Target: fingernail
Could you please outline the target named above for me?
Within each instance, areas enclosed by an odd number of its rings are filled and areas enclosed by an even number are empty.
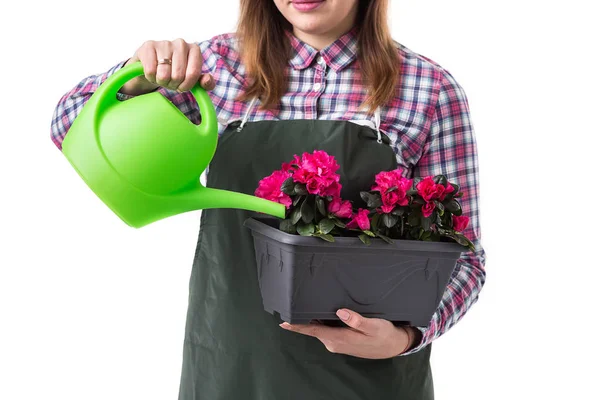
[[[290,329],[291,325],[286,322],[283,323],[279,325],[279,326],[284,329]]]
[[[345,321],[349,319],[350,315],[347,311],[343,310],[338,310],[336,314],[337,314],[339,318]]]

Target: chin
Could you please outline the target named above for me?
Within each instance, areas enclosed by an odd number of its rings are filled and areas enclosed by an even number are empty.
[[[293,21],[292,24],[295,28],[309,34],[319,34],[327,31],[328,24],[323,19],[316,16],[301,16]]]

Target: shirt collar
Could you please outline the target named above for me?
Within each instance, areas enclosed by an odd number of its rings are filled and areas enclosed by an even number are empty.
[[[352,29],[341,36],[328,46],[319,52],[318,50],[300,40],[290,32],[286,31],[287,36],[289,37],[293,52],[290,62],[294,69],[300,70],[309,67],[312,63],[316,56],[320,53],[327,66],[338,72],[343,69],[356,59],[358,45],[357,28],[353,27]]]

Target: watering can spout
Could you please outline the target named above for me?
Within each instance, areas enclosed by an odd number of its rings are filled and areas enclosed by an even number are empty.
[[[187,205],[192,208],[188,210],[219,208],[233,208],[264,213],[279,218],[284,219],[286,210],[283,204],[278,203],[247,194],[220,189],[208,188],[199,183],[194,189],[182,194],[180,200],[184,200]]]

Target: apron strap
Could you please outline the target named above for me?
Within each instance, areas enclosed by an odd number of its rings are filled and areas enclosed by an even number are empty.
[[[248,120],[249,116],[251,112],[255,102],[257,101],[257,97],[254,97],[250,102],[247,108],[244,116],[240,125],[237,129],[238,133],[239,132],[241,131]]]
[[[378,140],[377,138],[377,143],[381,144],[382,140],[380,128],[381,120],[381,108],[379,107],[378,106],[374,113],[375,123],[375,128],[377,132]]]

